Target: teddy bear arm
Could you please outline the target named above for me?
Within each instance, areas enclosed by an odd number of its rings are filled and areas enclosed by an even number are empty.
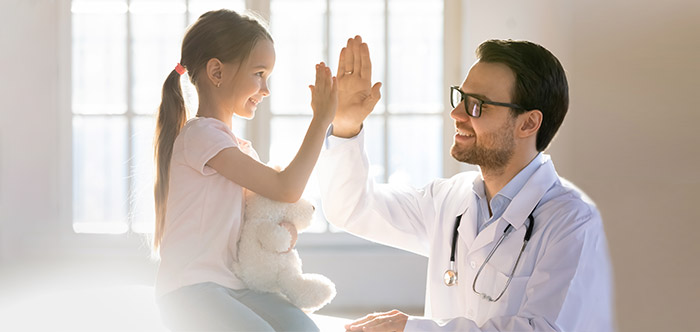
[[[264,249],[270,251],[281,253],[286,251],[291,247],[292,236],[288,230],[284,227],[276,223],[274,224],[270,224],[260,228],[259,233],[261,243]]]

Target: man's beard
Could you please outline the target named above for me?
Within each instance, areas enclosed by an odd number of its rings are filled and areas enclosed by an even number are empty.
[[[483,134],[475,138],[475,144],[470,147],[459,147],[456,141],[451,148],[451,155],[458,161],[480,166],[483,170],[496,171],[503,170],[514,154],[515,143],[513,133],[515,123],[514,119],[505,124],[498,130],[494,132]]]

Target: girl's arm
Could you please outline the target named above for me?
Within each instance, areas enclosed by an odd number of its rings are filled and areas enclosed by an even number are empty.
[[[316,66],[316,81],[315,86],[310,86],[312,97],[311,105],[313,110],[313,117],[301,146],[298,152],[287,168],[279,171],[265,165],[247,155],[237,148],[226,148],[210,159],[207,164],[228,179],[244,187],[270,199],[285,202],[296,202],[301,196],[319,155],[328,128],[334,117],[337,104],[337,86],[335,77],[331,77],[330,69],[322,62]]]

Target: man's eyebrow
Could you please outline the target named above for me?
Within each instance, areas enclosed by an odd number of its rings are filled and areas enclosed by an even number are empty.
[[[255,69],[267,69],[267,66],[263,64],[260,64],[253,67]]]

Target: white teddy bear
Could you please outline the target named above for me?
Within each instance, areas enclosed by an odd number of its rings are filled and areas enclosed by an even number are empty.
[[[279,223],[286,222],[293,224],[299,232],[310,226],[314,210],[312,203],[302,199],[295,203],[285,203],[271,200],[245,189],[245,213],[238,248],[238,261],[233,263],[233,271],[250,289],[259,291],[281,293],[294,305],[307,312],[313,312],[328,304],[336,295],[335,285],[326,277],[318,274],[302,274],[301,261],[296,250],[292,248],[296,235]]]

